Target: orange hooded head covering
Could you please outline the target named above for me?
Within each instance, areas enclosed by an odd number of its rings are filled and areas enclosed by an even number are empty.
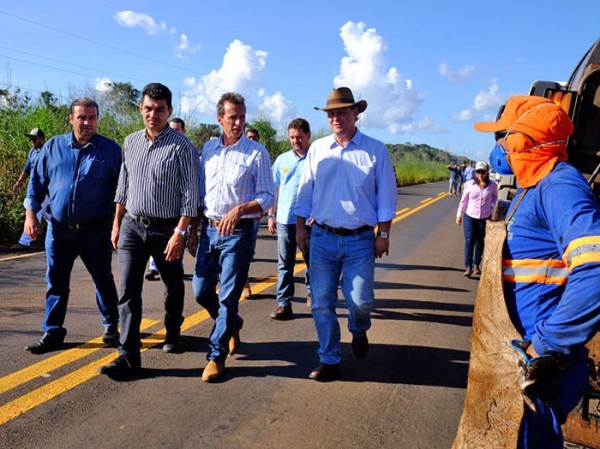
[[[507,102],[501,117],[495,122],[479,122],[474,125],[476,130],[484,132],[494,132],[503,131],[507,132],[504,145],[508,154],[507,159],[521,186],[526,188],[534,186],[551,172],[557,162],[567,161],[566,142],[568,136],[572,134],[574,130],[573,124],[565,110],[550,100],[542,97],[532,96],[513,96]]]

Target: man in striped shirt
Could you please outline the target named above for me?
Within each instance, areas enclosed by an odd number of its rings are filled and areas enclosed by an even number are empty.
[[[210,347],[207,357],[209,362],[203,372],[202,380],[213,383],[223,376],[226,356],[236,354],[240,343],[239,332],[244,322],[238,314],[239,299],[247,279],[254,241],[254,219],[262,214],[274,204],[275,198],[269,154],[264,146],[247,138],[244,134],[246,108],[244,98],[236,93],[225,93],[217,103],[217,119],[222,128],[222,137],[208,141],[203,148],[201,163],[200,183],[201,199],[199,215],[203,214],[207,219],[202,227],[193,282],[194,292],[197,302],[207,310],[215,322],[210,338]],[[199,220],[195,220],[190,235],[190,251],[196,251],[196,228]],[[219,294],[214,291],[219,280],[220,284]]]
[[[166,337],[163,348],[164,352],[181,352],[180,327],[183,321],[184,289],[182,259],[191,219],[196,216],[199,199],[198,181],[199,161],[197,151],[186,136],[168,126],[168,119],[172,111],[172,93],[167,87],[159,83],[151,83],[144,87],[140,109],[145,128],[126,137],[123,147],[123,160],[115,199],[116,211],[111,239],[114,247],[119,250],[119,264],[121,283],[121,296],[119,302],[119,312],[122,325],[119,355],[113,362],[100,368],[98,372],[114,377],[122,377],[138,371],[141,366],[140,351],[141,347],[140,326],[142,315],[142,287],[145,269],[149,256],[153,256],[165,288],[165,317]]]

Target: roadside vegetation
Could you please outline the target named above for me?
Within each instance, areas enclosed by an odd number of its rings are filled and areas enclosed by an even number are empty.
[[[27,188],[25,183],[16,195],[12,195],[12,187],[22,170],[31,144],[24,134],[37,127],[44,131],[47,138],[70,131],[68,120],[69,106],[48,91],[34,98],[30,93],[18,90],[0,89],[0,178],[0,245],[11,245],[17,241],[22,231],[24,214],[23,201]],[[127,135],[144,127],[138,109],[141,92],[129,83],[110,83],[111,90],[99,92],[89,88],[78,92],[74,90],[68,96],[73,99],[85,96],[95,99],[100,106],[99,132],[121,144]],[[387,145],[394,164],[399,186],[439,181],[448,177],[446,165],[453,156],[446,152],[428,146],[408,143]],[[285,130],[278,132],[265,117],[258,116],[248,127],[256,128],[273,161],[280,154],[289,150],[289,144],[285,136]],[[181,117],[186,121],[187,135],[195,146],[201,149],[205,142],[221,133],[217,124],[196,123],[187,117]],[[313,140],[328,134],[328,130],[313,131]]]

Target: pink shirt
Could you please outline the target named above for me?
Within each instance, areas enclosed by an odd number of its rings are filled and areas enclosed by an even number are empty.
[[[492,181],[482,189],[474,180],[464,183],[463,194],[457,212],[457,217],[462,217],[465,213],[472,218],[479,219],[484,219],[490,217],[498,197],[497,184]]]

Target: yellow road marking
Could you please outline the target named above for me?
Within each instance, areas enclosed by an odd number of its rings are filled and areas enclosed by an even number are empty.
[[[63,376],[16,399],[0,407],[0,426],[28,411],[84,383],[98,375],[97,369],[101,366],[108,364],[116,357],[111,354]],[[55,369],[92,353],[100,349],[85,347],[102,341],[98,338],[46,360],[0,379],[0,383],[8,378],[15,384],[11,386],[6,382],[10,388],[0,389],[0,393],[24,383],[49,371],[48,365]],[[210,318],[207,310],[202,310],[185,319],[180,331],[184,332]],[[166,329],[162,329],[142,340],[141,353],[154,346],[161,344],[164,340]],[[256,293],[262,292],[276,283],[277,276],[272,276],[253,287]],[[56,361],[62,359],[63,364],[53,363],[48,363],[45,369],[39,366],[51,360]],[[20,382],[18,378],[24,372],[30,377],[25,381]],[[159,320],[145,320],[151,325],[158,324]]]
[[[9,256],[2,258],[0,258],[0,262],[14,260],[33,256],[43,254],[44,252],[45,251],[41,251],[37,252],[34,252],[25,254],[21,254],[13,256]]]
[[[448,194],[447,192],[443,194],[432,200],[413,209],[411,209],[404,213],[398,216],[392,220],[392,223],[395,223],[423,209],[449,195]]]
[[[0,378],[0,394],[4,393],[52,371],[96,352],[106,347],[102,342],[101,337],[98,337],[74,348],[67,350],[20,370]],[[144,330],[159,323],[159,320],[143,319],[141,325],[141,330]]]
[[[111,354],[88,364],[49,383],[11,401],[0,407],[0,426],[28,411],[78,386],[99,375],[97,371],[99,367],[109,363],[114,359],[115,355]],[[101,347],[96,347],[102,340],[97,338],[77,347],[35,364],[29,367],[4,377],[0,379],[0,394],[27,382],[41,375],[98,351]],[[184,332],[210,318],[207,310],[202,310],[186,318],[180,330]],[[395,223],[434,203],[449,194],[443,193],[436,198],[413,209],[405,208],[397,212],[398,216],[392,221]],[[166,331],[164,328],[142,340],[142,352],[163,342]],[[277,276],[271,276],[252,286],[255,292],[259,293],[276,284]],[[144,319],[141,326],[149,325],[143,329],[158,324],[157,320]],[[295,266],[294,273],[296,274],[306,269],[306,265],[302,263]],[[26,254],[14,258],[26,257],[33,254]],[[299,252],[296,257],[302,257]],[[240,298],[240,302],[245,300]]]

